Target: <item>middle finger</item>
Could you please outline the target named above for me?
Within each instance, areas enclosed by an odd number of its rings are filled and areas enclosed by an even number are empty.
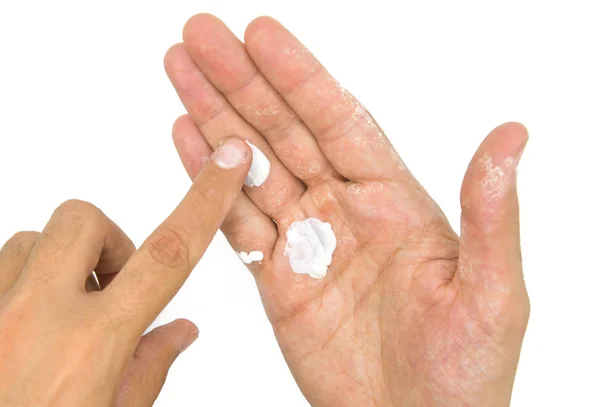
[[[196,64],[217,89],[224,95],[242,117],[258,130],[267,140],[284,165],[296,176],[308,185],[319,183],[332,178],[342,178],[335,170],[323,153],[312,133],[294,111],[272,86],[258,69],[248,54],[244,45],[221,20],[209,14],[200,14],[190,19],[184,28],[184,46]]]
[[[244,187],[244,192],[262,211],[272,218],[277,220],[283,213],[285,208],[297,204],[305,189],[304,184],[291,173],[279,160],[265,139],[237,113],[225,98],[212,84],[197,67],[181,43],[172,47],[167,53],[165,60],[165,67],[168,75],[186,109],[211,147],[215,149],[221,140],[233,135],[244,134],[246,140],[253,144],[265,154],[269,160],[271,165],[270,173],[264,184],[258,187]]]

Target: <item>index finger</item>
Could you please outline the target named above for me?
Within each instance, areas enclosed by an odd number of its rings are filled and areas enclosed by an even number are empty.
[[[129,260],[103,294],[104,300],[115,309],[111,316],[117,318],[124,318],[136,333],[142,333],[174,296],[200,259],[232,206],[236,197],[240,192],[251,163],[251,153],[247,144],[238,139],[230,138],[221,144],[196,178],[188,193],[172,213],[147,239],[140,248]]]

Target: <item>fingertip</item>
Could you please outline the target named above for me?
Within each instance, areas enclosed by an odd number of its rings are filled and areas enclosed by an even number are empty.
[[[184,167],[190,178],[194,179],[212,153],[212,149],[190,116],[186,114],[179,117],[174,123],[172,129],[172,137],[175,147]]]
[[[198,334],[199,330],[196,324],[193,322],[187,319],[183,318],[178,318],[166,325],[174,326],[178,328],[179,329],[185,330],[193,334]]]
[[[184,26],[182,34],[185,43],[186,43],[199,37],[203,36],[208,33],[209,34],[214,31],[216,25],[225,25],[220,19],[213,15],[209,13],[200,13],[190,17]]]
[[[178,342],[180,353],[185,350],[195,342],[199,335],[199,329],[196,324],[189,320],[184,318],[180,318],[175,320],[170,323],[170,324],[183,334],[178,338]]]
[[[172,127],[172,138],[175,143],[193,150],[190,152],[196,155],[209,155],[212,153],[212,149],[207,141],[192,118],[189,114],[184,114],[175,120]]]
[[[228,170],[240,167],[245,164],[249,170],[252,153],[250,147],[247,143],[236,137],[229,137],[221,141],[216,150],[213,157],[216,165],[222,169]]]
[[[269,16],[260,16],[251,21],[248,25],[244,33],[244,40],[246,44],[253,42],[253,40],[259,37],[261,33],[269,29],[270,26],[277,25],[281,25],[278,21],[273,18]]]
[[[496,127],[492,132],[500,130],[505,130],[511,132],[522,132],[527,133],[528,131],[525,125],[519,122],[514,121],[510,121],[501,124],[497,126]]]
[[[472,159],[466,174],[465,178],[476,177],[480,175],[484,175],[494,169],[499,176],[512,174],[516,168],[529,137],[528,131],[523,124],[516,122],[508,122],[498,126],[491,131],[479,146]]]
[[[148,337],[152,337],[157,339],[157,341],[151,342],[156,346],[162,347],[168,353],[168,349],[163,346],[167,343],[171,343],[172,349],[171,353],[175,352],[176,355],[182,352],[190,346],[198,337],[199,333],[199,329],[192,321],[183,318],[179,318],[157,328],[150,333]],[[142,349],[138,349],[138,354],[145,351]]]
[[[184,43],[176,43],[169,48],[166,52],[163,59],[164,68],[168,72],[171,67],[172,67],[173,63],[181,53],[182,51],[185,52]]]
[[[173,124],[172,129],[172,136],[174,141],[179,138],[185,133],[189,133],[184,129],[188,129],[190,125],[193,125],[193,121],[189,115],[190,114],[183,114],[176,119]]]
[[[480,150],[488,151],[488,150],[496,155],[502,155],[506,157],[511,156],[515,158],[519,158],[529,138],[529,134],[527,128],[522,124],[518,122],[507,122],[498,126],[492,130],[481,145]]]

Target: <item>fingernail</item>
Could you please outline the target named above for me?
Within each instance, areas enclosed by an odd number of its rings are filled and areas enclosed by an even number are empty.
[[[219,145],[215,153],[214,159],[216,164],[221,168],[226,169],[231,169],[236,167],[247,159],[246,148],[243,142],[237,139],[227,139]]]
[[[188,333],[188,335],[183,339],[182,344],[180,348],[180,353],[184,352],[187,349],[196,341],[199,335],[199,333],[197,329],[191,329]]]

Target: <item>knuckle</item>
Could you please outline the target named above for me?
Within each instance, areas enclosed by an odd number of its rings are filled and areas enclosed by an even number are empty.
[[[210,175],[210,178],[206,180],[206,186],[202,186],[194,190],[194,194],[200,202],[219,202],[223,200],[223,191],[216,187],[212,187],[208,186],[209,185],[219,185],[218,177]]]
[[[85,214],[89,212],[95,210],[99,210],[95,206],[88,202],[76,199],[70,199],[60,204],[56,211],[56,212],[62,215],[79,214]]]
[[[152,234],[147,243],[149,254],[155,262],[170,268],[187,268],[190,262],[189,257],[190,250],[187,241],[189,241],[187,232],[173,227],[161,227]]]
[[[523,328],[523,333],[528,322],[531,310],[531,306],[529,296],[525,288],[521,287],[516,290],[506,302],[505,309],[506,315],[510,316],[509,320],[513,326],[519,327]]]
[[[130,314],[126,312],[126,303],[113,303],[107,304],[103,302],[98,302],[86,310],[85,317],[93,322],[87,324],[91,332],[93,332],[95,336],[111,336],[129,331],[131,324],[136,322]]]
[[[19,244],[23,242],[28,242],[36,239],[39,237],[40,233],[35,231],[20,231],[16,233],[8,240],[18,244]]]
[[[0,311],[0,342],[5,350],[11,349],[10,342],[17,343],[23,332],[25,332],[30,328],[31,322],[35,320],[34,316],[39,312],[40,307],[39,298],[29,293],[19,292],[18,295],[12,296],[9,300],[4,302],[3,307]]]
[[[62,221],[74,226],[80,227],[87,224],[93,228],[103,230],[108,227],[108,219],[101,210],[91,203],[85,201],[74,199],[64,201],[56,210],[54,215]]]
[[[215,175],[208,175],[208,177],[202,185],[190,191],[189,202],[193,208],[200,208],[194,211],[193,222],[203,227],[209,226],[215,218],[220,218],[219,223],[224,219],[226,211],[225,208],[231,208],[238,194],[225,192],[222,186],[222,181]]]
[[[113,339],[114,333],[101,332],[93,326],[88,326],[84,329],[77,327],[71,327],[66,336],[68,339],[68,345],[69,353],[67,357],[71,359],[72,364],[79,367],[77,370],[87,369],[91,366],[97,366],[98,360],[100,356],[98,349],[102,346],[102,342]]]
[[[19,329],[22,325],[23,321],[26,317],[26,311],[20,307],[15,307],[12,303],[11,306],[4,310],[3,309],[2,317],[0,320],[0,340],[2,343],[7,345],[13,341],[17,337],[17,333]]]
[[[24,248],[31,245],[31,243],[36,241],[40,235],[40,232],[30,231],[21,231],[16,233],[4,244],[3,249],[8,248],[15,248],[17,249]]]

